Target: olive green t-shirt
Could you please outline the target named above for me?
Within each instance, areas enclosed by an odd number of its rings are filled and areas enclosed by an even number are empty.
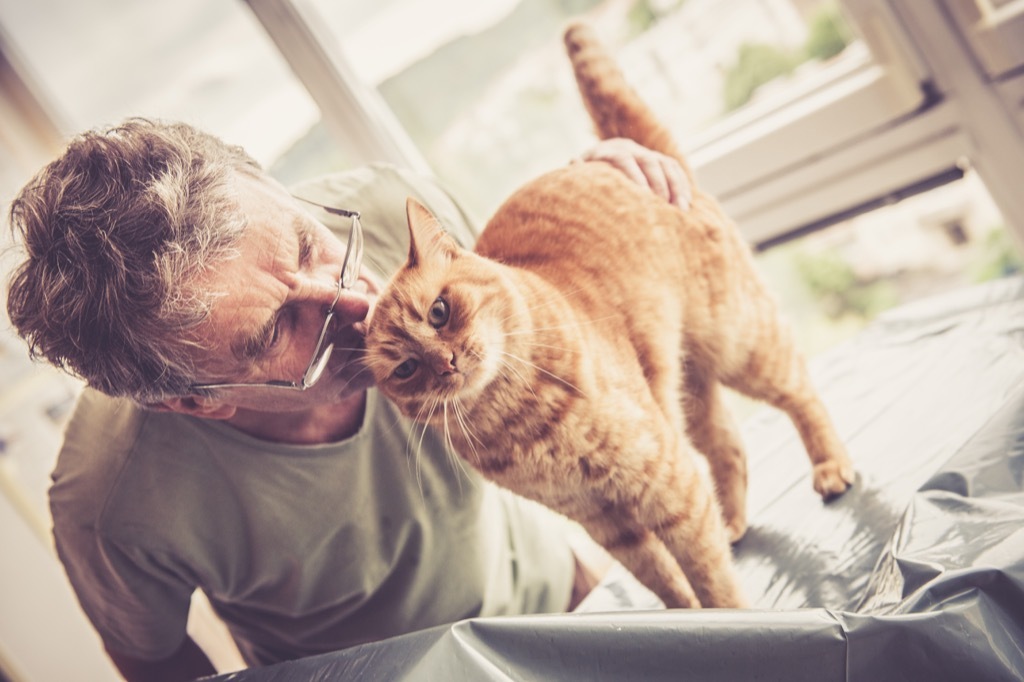
[[[440,438],[412,427],[385,398],[370,389],[362,428],[346,441],[305,447],[260,441],[221,422],[150,410],[86,389],[67,427],[50,494],[57,550],[83,608],[108,648],[134,658],[156,660],[172,654],[183,641],[192,590],[202,589],[231,632],[248,664],[259,665],[330,651],[473,616],[561,611],[569,603],[573,566],[561,517],[485,482],[446,452]],[[299,196],[362,212],[368,264],[391,272],[406,254],[405,197],[412,194],[424,201],[459,240],[469,244],[473,238],[468,219],[435,183],[389,166],[375,166],[310,182],[294,190]],[[347,229],[347,220],[318,215],[332,228]]]

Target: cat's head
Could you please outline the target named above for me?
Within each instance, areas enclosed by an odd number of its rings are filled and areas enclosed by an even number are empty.
[[[462,407],[479,395],[498,373],[505,341],[503,322],[509,315],[496,265],[462,248],[444,231],[439,222],[427,209],[413,199],[408,199],[407,207],[411,247],[407,261],[388,283],[378,299],[367,327],[366,342],[366,364],[374,376],[378,388],[408,416],[424,422],[443,413],[442,402],[458,398]]]

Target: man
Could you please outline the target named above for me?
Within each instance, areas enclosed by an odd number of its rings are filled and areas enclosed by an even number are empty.
[[[215,671],[185,630],[191,594],[201,588],[226,624],[248,665],[261,665],[342,648],[472,616],[559,611],[572,607],[589,585],[556,517],[539,507],[500,491],[454,464],[438,438],[411,426],[377,394],[360,362],[362,325],[386,276],[407,253],[404,199],[413,195],[429,206],[458,240],[470,244],[474,233],[465,215],[434,181],[383,165],[313,181],[288,191],[267,176],[245,152],[189,126],[134,119],[108,130],[85,133],[24,188],[11,206],[11,223],[27,254],[11,278],[7,312],[34,353],[88,382],[67,427],[50,494],[57,550],[80,601],[119,670],[130,680],[189,679]],[[621,140],[598,145],[586,158],[608,161],[670,200],[685,206],[688,189],[675,162]]]

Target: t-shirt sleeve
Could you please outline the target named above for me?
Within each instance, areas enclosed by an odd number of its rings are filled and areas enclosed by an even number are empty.
[[[128,656],[146,660],[158,660],[173,654],[184,639],[193,586],[172,569],[173,561],[148,553],[144,548],[122,546],[103,537],[93,529],[76,525],[58,513],[55,517],[54,536],[58,553],[83,610],[108,648]]]
[[[49,492],[55,547],[80,604],[107,647],[122,654],[144,660],[157,660],[173,653],[183,642],[194,581],[187,580],[185,571],[175,562],[146,544],[150,535],[145,519],[130,518],[114,532],[106,528],[110,486],[123,475],[124,459],[107,454],[122,451],[136,436],[139,411],[120,399],[110,398],[90,389],[85,389],[71,418]],[[102,415],[106,429],[94,428]]]

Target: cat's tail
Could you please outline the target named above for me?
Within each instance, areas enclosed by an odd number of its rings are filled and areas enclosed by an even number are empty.
[[[600,137],[606,139],[617,137],[629,138],[648,148],[673,157],[681,163],[690,183],[694,186],[694,178],[690,168],[671,134],[626,80],[620,68],[590,26],[584,23],[574,22],[567,27],[564,36],[566,49],[573,66],[576,80],[584,103]]]

